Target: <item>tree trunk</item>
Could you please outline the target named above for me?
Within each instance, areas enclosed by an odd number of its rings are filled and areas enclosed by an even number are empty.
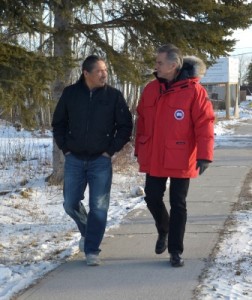
[[[62,0],[60,5],[56,5],[55,1],[54,12],[55,20],[54,27],[55,31],[54,36],[54,57],[62,59],[62,76],[60,77],[54,82],[52,92],[53,99],[56,103],[60,97],[65,86],[70,83],[71,71],[72,67],[70,61],[71,63],[71,36],[69,33],[70,24],[72,20],[73,14],[73,9],[71,6],[71,1],[67,0]],[[62,153],[54,142],[53,145],[53,173],[49,176],[48,180],[50,184],[61,184],[63,181],[63,171],[64,157]]]
[[[58,185],[63,183],[64,165],[64,156],[61,151],[60,152],[55,142],[54,140],[53,142],[53,172],[47,179],[48,182],[52,185]]]

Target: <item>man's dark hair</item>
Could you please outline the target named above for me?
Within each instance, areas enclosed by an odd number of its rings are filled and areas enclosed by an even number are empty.
[[[178,69],[182,69],[181,68],[183,64],[183,57],[181,52],[179,48],[172,44],[165,44],[167,45],[163,45],[157,49],[157,53],[166,53],[167,60],[173,62],[177,63],[178,67]]]
[[[88,72],[91,72],[93,69],[95,64],[99,61],[104,61],[104,59],[96,55],[91,55],[87,57],[84,61],[82,65],[82,71],[84,71],[84,70]]]

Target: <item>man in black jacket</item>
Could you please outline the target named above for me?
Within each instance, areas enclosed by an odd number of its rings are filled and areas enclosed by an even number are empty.
[[[82,67],[82,74],[80,78],[76,83],[65,88],[56,107],[53,117],[52,125],[54,138],[58,146],[63,152],[65,156],[64,181],[64,208],[66,212],[76,223],[81,234],[80,244],[80,250],[85,252],[87,265],[100,265],[99,255],[100,249],[99,249],[105,230],[107,219],[107,212],[109,207],[110,193],[112,178],[112,169],[111,158],[115,152],[120,151],[130,138],[132,130],[132,118],[123,96],[120,91],[106,84],[107,78],[107,70],[106,65],[103,59],[95,55],[91,55],[84,60]],[[82,202],[87,185],[89,188],[89,212],[87,214]]]

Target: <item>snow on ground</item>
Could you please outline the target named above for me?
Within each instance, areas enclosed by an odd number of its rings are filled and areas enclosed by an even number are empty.
[[[1,121],[0,126],[0,300],[10,299],[14,294],[28,286],[37,279],[60,264],[64,260],[78,251],[78,243],[80,235],[73,221],[66,215],[62,206],[62,187],[50,186],[44,180],[52,172],[52,137],[49,131],[44,133],[23,131],[17,132],[14,127],[8,126]],[[132,166],[122,167],[121,173],[119,166],[113,177],[113,186],[111,196],[111,202],[108,217],[108,229],[119,224],[122,218],[132,209],[143,206],[143,198],[135,195],[137,188],[143,185],[144,175],[138,173],[135,160],[132,156]],[[82,203],[87,207],[87,196]]]
[[[198,287],[200,291],[199,295],[197,299],[211,300],[215,299],[238,300],[247,300],[252,299],[252,255],[251,257],[252,249],[252,210],[242,210],[234,213],[232,217],[234,224],[229,225],[224,234],[223,239],[218,246],[218,251],[205,275],[206,277]],[[250,198],[252,198],[252,190],[251,192]]]
[[[212,300],[216,299],[235,300],[247,300],[252,299],[252,239],[252,182],[250,178],[250,188],[247,193],[245,203],[241,204],[238,210],[233,213],[226,229],[218,245],[218,249],[208,269],[205,273],[201,283],[197,288],[198,292],[197,300]],[[243,122],[252,118],[252,105],[251,101],[246,101],[241,104],[240,109],[240,120],[222,121],[216,124],[215,128],[216,140],[216,146],[222,145],[226,146],[233,143],[232,136],[234,132],[234,126],[238,124],[242,126]],[[252,132],[248,138],[250,147],[252,144]],[[223,112],[218,112],[218,116],[222,116]],[[247,145],[246,139],[243,145]],[[239,146],[242,147],[241,143]]]
[[[7,300],[12,298],[15,294],[28,286],[78,251],[78,243],[80,236],[73,221],[65,213],[62,206],[62,188],[48,185],[44,180],[52,172],[52,137],[50,131],[42,132],[35,132],[19,131],[2,121],[0,125],[0,300]],[[229,233],[220,245],[220,250],[217,254],[215,263],[209,271],[207,279],[201,286],[202,295],[201,299],[247,299],[252,298],[251,284],[252,280],[251,260],[252,240],[252,211],[239,211],[234,214],[235,223],[229,229]],[[144,185],[144,175],[138,173],[135,159],[131,157],[131,165],[127,164],[115,169],[113,180],[107,230],[113,226],[118,226],[123,217],[131,210],[140,207],[145,209],[144,199],[135,192]],[[234,127],[238,122],[242,124],[244,120],[252,118],[252,109],[248,102],[244,102],[240,109],[240,120],[220,121],[215,125],[215,133],[218,138],[216,146],[222,144],[222,137],[232,136]],[[236,274],[234,274],[233,266],[239,264]],[[214,289],[216,297],[209,298],[208,294],[212,295]],[[87,208],[87,197],[82,201]],[[224,115],[222,111],[217,113],[220,118]],[[239,268],[243,269],[242,276],[239,276]],[[233,282],[235,286],[231,289]]]

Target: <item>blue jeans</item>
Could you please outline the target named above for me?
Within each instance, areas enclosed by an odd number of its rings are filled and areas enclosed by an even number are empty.
[[[85,237],[85,243],[84,250],[85,254],[97,254],[101,251],[99,248],[103,238],[106,226],[107,218],[107,214],[109,206],[111,185],[112,181],[112,168],[111,159],[102,155],[95,159],[91,160],[83,160],[79,159],[72,154],[68,154],[65,158],[64,179],[64,188],[63,192],[64,196],[64,203],[63,205],[66,212],[76,223],[81,234],[81,235]],[[83,215],[83,209],[80,211],[81,200],[84,199],[84,195],[87,185],[89,186],[89,211],[87,216]]]

